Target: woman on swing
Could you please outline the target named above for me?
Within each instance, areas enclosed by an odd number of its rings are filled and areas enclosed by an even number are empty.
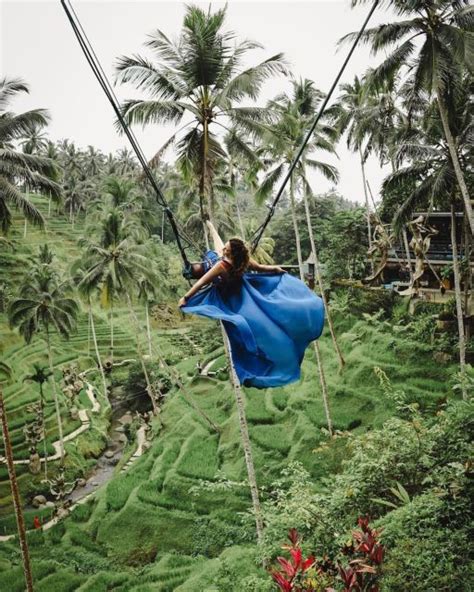
[[[200,278],[179,301],[182,311],[221,320],[229,338],[235,370],[241,384],[261,388],[280,386],[299,380],[301,364],[305,350],[309,343],[320,336],[324,322],[324,310],[322,300],[298,279],[288,274],[280,266],[259,264],[250,257],[249,250],[240,238],[232,238],[225,245],[213,225],[208,220],[207,224],[216,250],[207,252],[201,264],[193,264],[193,275]]]

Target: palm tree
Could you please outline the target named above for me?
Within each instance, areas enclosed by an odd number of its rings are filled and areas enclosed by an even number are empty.
[[[201,217],[204,221],[207,216],[213,221],[215,205],[212,190],[216,167],[225,155],[224,147],[216,133],[215,126],[229,132],[228,121],[233,129],[252,135],[260,130],[259,122],[268,118],[268,111],[255,107],[242,107],[236,106],[246,99],[255,100],[264,82],[272,76],[286,72],[281,53],[273,56],[254,66],[241,70],[242,60],[249,51],[262,46],[252,41],[236,43],[234,34],[223,30],[226,13],[226,7],[213,13],[196,6],[187,6],[181,34],[177,42],[173,42],[160,30],[155,31],[149,38],[146,44],[158,58],[157,65],[140,56],[120,58],[117,65],[117,81],[124,83],[133,83],[138,89],[147,91],[151,98],[126,101],[123,105],[123,113],[128,123],[145,125],[151,123],[169,122],[182,125],[157,152],[151,163],[157,162],[168,148],[176,145],[179,169],[187,181],[193,178],[197,179]]]
[[[447,102],[449,95],[456,94],[462,85],[462,78],[466,68],[472,66],[472,43],[473,11],[468,0],[413,0],[409,2],[405,0],[388,0],[387,4],[394,9],[397,15],[403,16],[405,20],[379,25],[364,32],[363,39],[371,45],[374,53],[391,49],[385,60],[370,74],[375,83],[392,77],[403,69],[408,68],[411,91],[411,99],[407,102],[411,106],[417,105],[422,92],[426,92],[437,97],[437,106],[454,171],[462,196],[472,235],[474,232],[474,215],[467,185],[462,170]],[[369,0],[352,0],[353,5],[364,3]],[[356,34],[352,33],[344,37],[342,41],[352,39]]]
[[[451,241],[453,252],[453,267],[455,283],[455,293],[458,327],[459,351],[461,375],[466,377],[466,343],[463,316],[460,267],[457,246],[455,209],[458,202],[455,170],[438,107],[435,102],[430,103],[427,97],[419,103],[417,125],[412,127],[399,148],[397,160],[409,163],[391,175],[384,181],[383,189],[385,193],[398,188],[405,189],[408,195],[396,213],[394,220],[395,229],[399,228],[408,220],[416,209],[436,206],[444,209],[447,205],[451,210]],[[463,88],[456,97],[451,96],[450,106],[451,120],[457,132],[455,138],[457,149],[461,162],[467,162],[472,148],[471,136],[472,118],[474,103],[472,99],[472,84],[466,80]],[[467,392],[464,385],[463,396],[467,399]]]
[[[28,86],[20,79],[9,79],[3,78],[0,82],[0,228],[2,232],[7,233],[12,223],[11,207],[19,209],[27,220],[40,226],[44,225],[44,220],[39,210],[31,203],[26,194],[19,189],[18,185],[31,189],[36,189],[47,195],[59,197],[61,191],[60,187],[54,180],[57,172],[52,160],[41,155],[23,153],[16,150],[14,144],[37,126],[46,126],[49,119],[48,112],[40,108],[16,115],[7,110],[11,98],[22,92],[28,92]]]
[[[26,587],[27,592],[33,592],[33,580],[25,525],[19,491],[14,462],[6,412],[3,396],[2,386],[1,382],[5,379],[9,380],[11,376],[11,369],[5,364],[0,361],[0,419],[5,450],[5,454],[8,473],[17,525],[18,534],[22,558]]]
[[[82,258],[74,263],[73,264],[71,270],[72,281],[77,288],[80,297],[86,300],[89,320],[88,324],[91,330],[98,367],[102,378],[104,400],[108,399],[107,383],[104,368],[99,350],[91,301],[93,293],[97,291],[97,283],[86,278],[86,272],[82,266],[84,262]]]
[[[31,381],[37,384],[39,388],[40,398],[40,404],[42,425],[43,437],[44,463],[45,478],[46,480],[48,475],[47,468],[47,451],[46,430],[44,418],[44,391],[43,393],[44,385],[48,380],[52,373],[47,368],[36,363],[33,364],[34,369],[34,373],[25,377],[22,381]]]
[[[68,175],[63,186],[64,194],[64,209],[69,212],[69,218],[72,228],[74,228],[75,216],[77,214],[85,209],[85,203],[86,199],[84,183],[82,183],[75,175]]]
[[[366,129],[371,125],[375,125],[365,115],[367,108],[367,89],[358,76],[355,76],[353,84],[347,83],[340,86],[342,93],[338,98],[338,102],[334,109],[336,116],[336,124],[340,134],[347,132],[347,147],[351,150],[359,153],[363,184],[366,212],[369,249],[372,247],[372,237],[369,200],[365,169],[366,154],[363,148],[363,143],[368,130]]]
[[[271,129],[265,150],[269,156],[276,164],[265,176],[257,193],[257,199],[261,201],[267,197],[286,169],[290,166],[311,122],[318,102],[323,95],[313,87],[313,83],[309,80],[293,81],[292,96],[282,95],[271,102],[272,107],[280,116],[278,121]],[[341,368],[344,364],[344,359],[338,344],[321,277],[318,257],[310,215],[308,196],[312,194],[311,186],[307,174],[307,169],[311,168],[319,172],[332,181],[337,181],[338,173],[335,167],[311,157],[311,153],[317,150],[321,150],[331,153],[335,152],[333,143],[336,137],[336,130],[330,125],[323,122],[308,144],[290,179],[290,206],[296,242],[298,262],[303,280],[303,262],[298,222],[296,212],[296,190],[300,186],[306,214],[306,218],[312,253],[316,263],[316,274],[322,298],[323,298],[333,343]],[[328,410],[323,381],[321,377],[326,410]],[[329,426],[331,421],[327,412]],[[316,341],[315,348],[319,348]]]
[[[85,160],[87,174],[93,176],[98,176],[102,172],[105,160],[103,153],[102,153],[91,145],[89,145],[86,152],[84,156],[84,162]]]
[[[87,238],[80,239],[79,244],[85,248],[87,262],[83,263],[85,274],[85,283],[99,289],[101,304],[110,310],[109,316],[110,324],[110,358],[113,363],[114,347],[114,304],[117,296],[117,292],[121,292],[122,281],[116,274],[115,264],[117,260],[123,253],[123,248],[127,249],[129,245],[145,238],[146,232],[135,215],[122,209],[110,207],[108,204],[104,204],[98,209],[95,223],[88,226],[86,230]],[[131,270],[126,268],[118,271],[127,273]]]
[[[138,281],[138,299],[143,303],[145,310],[145,318],[147,335],[148,345],[148,350],[150,358],[152,357],[152,345],[150,324],[149,315],[149,310],[150,302],[152,302],[156,294],[155,283],[150,281],[148,277],[142,276]]]
[[[135,157],[134,153],[130,150],[125,148],[119,150],[116,154],[117,166],[117,171],[120,175],[125,176],[129,176],[136,172],[138,168],[138,164]]]
[[[33,154],[44,153],[47,149],[49,141],[48,141],[46,133],[43,131],[44,125],[36,123],[30,129],[26,131],[20,144],[24,153],[27,154]]]
[[[61,454],[61,464],[64,464],[64,447],[62,423],[53,364],[51,341],[51,332],[56,331],[59,335],[68,338],[75,325],[76,317],[78,308],[75,300],[66,296],[67,285],[59,282],[58,278],[49,265],[42,265],[32,269],[27,281],[20,289],[19,297],[10,304],[9,311],[9,318],[11,327],[17,327],[28,344],[36,333],[44,330],[53,390],[53,395],[57,419]]]
[[[133,286],[137,284],[140,278],[145,278],[151,283],[154,279],[154,270],[150,263],[148,255],[148,245],[136,243],[137,226],[133,220],[133,214],[126,215],[121,211],[115,208],[108,211],[106,217],[102,222],[102,231],[97,238],[84,239],[80,242],[86,249],[82,264],[84,273],[78,284],[79,290],[91,291],[95,288],[99,291],[102,304],[111,307],[111,343],[110,354],[113,361],[113,309],[114,301],[121,295],[126,296],[130,311],[133,317],[131,294]],[[137,326],[137,348],[144,372],[153,409],[157,411],[156,402],[146,369],[140,345]]]

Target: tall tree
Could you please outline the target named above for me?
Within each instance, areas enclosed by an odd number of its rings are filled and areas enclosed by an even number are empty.
[[[75,325],[78,308],[75,300],[66,295],[67,284],[60,282],[50,265],[41,265],[32,268],[27,280],[20,289],[19,297],[10,304],[9,311],[9,319],[12,327],[17,327],[27,343],[31,341],[34,335],[39,332],[44,331],[48,357],[49,369],[51,374],[52,388],[59,434],[61,457],[61,464],[64,464],[64,447],[62,421],[55,377],[51,341],[51,333],[54,331],[67,339]]]
[[[399,147],[396,159],[406,164],[384,181],[383,191],[389,192],[393,189],[404,189],[407,197],[395,214],[394,225],[396,229],[410,219],[416,209],[437,207],[451,210],[451,241],[453,252],[453,264],[459,340],[459,350],[461,374],[466,384],[466,343],[461,290],[461,277],[457,244],[456,227],[455,207],[459,204],[458,197],[459,190],[455,183],[456,177],[450,150],[444,134],[443,125],[436,101],[430,102],[427,95],[418,102],[417,125],[412,127]],[[472,98],[472,82],[465,77],[463,88],[459,93],[450,96],[450,109],[452,121],[457,133],[455,137],[460,160],[466,162],[472,149],[472,117],[474,109],[474,102]],[[467,398],[465,386],[462,395]]]
[[[125,101],[122,112],[129,123],[145,125],[151,123],[172,123],[180,126],[157,153],[151,163],[158,161],[169,147],[176,145],[178,166],[186,179],[194,178],[198,180],[199,203],[202,220],[208,217],[213,221],[215,207],[212,187],[217,164],[224,156],[225,150],[215,130],[217,126],[228,131],[230,126],[248,134],[253,134],[260,129],[258,123],[268,117],[267,110],[252,106],[244,107],[237,106],[245,100],[255,101],[264,82],[274,75],[286,72],[282,54],[277,54],[252,67],[242,69],[242,63],[249,51],[262,46],[252,41],[236,42],[234,33],[224,30],[226,7],[213,12],[188,4],[179,40],[173,42],[160,30],[155,31],[146,43],[157,58],[156,64],[143,57],[120,57],[117,66],[117,81],[125,83],[132,83],[140,90],[146,91],[151,98]]]
[[[367,127],[374,124],[365,115],[367,108],[367,92],[366,87],[357,75],[352,83],[346,83],[341,86],[341,93],[338,98],[338,102],[334,108],[338,130],[341,134],[347,133],[347,145],[350,150],[358,153],[361,167],[366,213],[368,242],[371,249],[372,239],[370,208],[365,168],[366,157],[367,157],[364,147],[364,140],[367,134]]]
[[[278,114],[278,120],[270,129],[269,136],[264,148],[265,152],[274,165],[266,174],[257,192],[257,199],[264,200],[286,170],[290,167],[311,123],[311,118],[314,114],[315,107],[322,94],[313,87],[312,81],[293,81],[293,91],[291,96],[281,95],[271,102],[272,109]],[[335,129],[328,123],[324,121],[314,133],[290,178],[289,186],[290,208],[295,238],[300,278],[304,281],[303,259],[302,255],[300,233],[296,209],[296,191],[300,187],[305,205],[307,223],[312,253],[316,263],[316,275],[325,307],[334,346],[342,368],[344,360],[338,344],[323,286],[311,220],[309,213],[308,194],[312,192],[307,173],[308,167],[318,171],[331,180],[336,181],[338,177],[337,170],[332,165],[312,158],[312,153],[318,150],[334,153]],[[318,343],[314,341],[314,346],[317,363],[322,395],[329,431],[332,435],[332,422],[330,414],[325,375]]]
[[[371,44],[374,53],[388,50],[389,54],[385,59],[371,74],[372,79],[377,83],[392,77],[401,70],[408,69],[408,76],[411,83],[411,98],[407,103],[414,106],[418,103],[421,93],[426,92],[435,97],[454,171],[463,199],[464,206],[472,234],[474,234],[474,215],[468,189],[461,165],[447,102],[447,96],[459,90],[466,68],[473,69],[473,54],[472,33],[474,29],[474,9],[467,0],[387,0],[386,4],[405,20],[379,25],[364,32],[362,39]],[[344,37],[342,41],[353,39],[357,33],[352,33]],[[352,0],[353,5],[365,3],[369,0]]]
[[[19,209],[27,220],[40,226],[44,225],[44,219],[40,212],[32,203],[25,192],[20,189],[35,189],[47,195],[59,196],[61,192],[60,186],[54,181],[57,171],[52,160],[41,155],[23,153],[15,149],[15,143],[20,140],[36,126],[46,126],[50,115],[43,109],[32,110],[17,115],[7,110],[11,99],[21,92],[29,92],[28,87],[22,80],[2,78],[0,82],[0,231],[7,233],[12,223],[11,207]]]
[[[90,239],[84,239],[81,243],[86,249],[82,265],[84,269],[84,273],[78,285],[79,290],[86,289],[90,292],[94,287],[98,290],[103,304],[111,307],[111,357],[113,360],[113,303],[121,296],[126,298],[133,321],[134,315],[132,300],[133,289],[141,278],[145,278],[151,283],[154,279],[154,270],[150,263],[146,244],[138,244],[135,239],[139,234],[133,214],[126,214],[117,208],[113,208],[107,212],[102,224],[100,234]],[[138,333],[141,329],[136,325],[137,352],[147,381],[148,392],[154,411],[157,411],[156,397],[148,376]]]

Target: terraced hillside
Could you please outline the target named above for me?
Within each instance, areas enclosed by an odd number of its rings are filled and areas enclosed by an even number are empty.
[[[254,562],[254,531],[236,408],[228,379],[219,328],[210,322],[167,316],[166,328],[158,310],[153,329],[153,342],[185,380],[188,393],[221,429],[217,434],[175,388],[167,393],[160,418],[154,420],[151,447],[124,473],[117,472],[89,501],[76,507],[71,516],[48,530],[28,533],[36,584],[39,592],[105,592],[109,590],[141,592],[196,592],[218,590],[213,584],[217,573],[224,573],[227,565],[238,566],[247,577],[261,569]],[[395,389],[401,389],[426,412],[434,414],[440,401],[449,396],[452,367],[435,363],[427,346],[407,341],[389,327],[348,315],[337,320],[340,342],[346,357],[346,368],[340,373],[327,333],[320,339],[335,429],[360,433],[382,425],[393,413],[392,403],[382,395],[374,367],[384,369]],[[309,348],[303,365],[301,382],[281,388],[263,390],[245,389],[246,410],[259,485],[264,499],[283,469],[292,459],[301,462],[322,489],[325,476],[340,470],[342,460],[349,454],[344,438],[328,441],[313,350]],[[45,345],[38,336],[27,346],[8,326],[4,313],[0,317],[2,357],[13,369],[15,381],[4,389],[16,460],[28,457],[22,429],[28,419],[27,404],[38,399],[37,385],[23,379],[32,372],[32,363],[46,364]],[[90,430],[66,446],[68,468],[86,473],[105,444],[110,409],[96,371],[88,375],[100,400],[102,412],[92,416]],[[48,226],[46,235],[29,228],[26,240],[19,242],[17,254],[25,262],[47,238],[64,269],[79,253],[77,241],[82,232],[79,224],[73,231],[67,221],[55,218]],[[83,369],[95,367],[89,336],[87,315],[82,311],[76,331],[68,341],[53,339],[55,372],[59,380],[63,365],[74,361]],[[16,538],[0,545],[0,590],[23,591],[19,550]],[[116,307],[114,356],[117,361],[135,357],[135,341],[126,309]],[[6,472],[0,468],[0,534],[14,532],[15,527]],[[108,353],[110,333],[106,312],[97,305],[94,312],[100,351],[105,357]],[[40,486],[40,477],[31,477],[24,465],[18,465],[18,476],[25,503]],[[57,437],[50,385],[46,387],[48,451]],[[7,274],[19,281],[23,270],[12,266],[11,252],[2,253],[1,281]],[[127,366],[113,369],[110,379],[116,385],[126,381]],[[66,434],[78,428],[63,403]],[[197,374],[196,363],[213,371],[212,377]],[[90,410],[91,402],[82,392],[80,405]],[[26,521],[30,527],[33,513],[41,515],[37,510],[26,510]],[[17,238],[23,230],[17,225]]]
[[[201,330],[208,330],[209,324],[198,324],[163,335],[167,355],[182,360],[175,365],[187,379],[191,396],[222,429],[218,435],[194,411],[178,392],[172,391],[167,397],[161,416],[162,426],[154,425],[155,434],[151,448],[125,475],[118,475],[88,503],[74,510],[72,516],[46,533],[36,532],[29,535],[38,591],[81,591],[188,592],[219,590],[211,584],[227,564],[237,565],[247,577],[260,569],[254,562],[252,517],[247,513],[250,503],[233,395],[227,380],[197,376],[194,368],[197,360],[222,356],[221,348],[206,353],[204,345],[199,343]],[[382,424],[393,412],[390,402],[381,396],[379,384],[373,371],[374,365],[384,369],[396,389],[403,389],[426,410],[435,411],[438,401],[447,396],[449,367],[436,365],[420,345],[408,343],[363,321],[350,318],[340,325],[342,345],[347,357],[347,368],[340,374],[327,335],[321,341],[336,429],[360,432]],[[263,390],[245,389],[246,406],[259,484],[264,493],[291,459],[301,461],[321,486],[326,475],[339,469],[342,458],[348,454],[342,440],[335,439],[324,451],[314,452],[327,438],[323,430],[325,422],[312,351],[308,349],[301,382],[284,388]],[[18,552],[13,541],[0,548],[0,587],[19,592],[22,588]],[[233,486],[215,487],[220,480],[234,482]]]
[[[88,374],[88,381],[96,387],[95,391],[101,401],[101,413],[97,415],[88,414],[91,419],[91,429],[65,447],[68,452],[67,467],[71,473],[82,473],[93,465],[95,457],[105,445],[110,403],[105,399],[96,363],[87,312],[83,306],[77,320],[77,328],[68,340],[60,339],[57,335],[52,335],[52,347],[55,375],[58,385],[62,377],[62,369],[70,363],[76,364],[80,370],[92,369]],[[67,272],[71,264],[81,253],[78,240],[84,233],[84,223],[79,223],[73,228],[66,218],[59,215],[47,218],[48,202],[37,195],[32,198],[47,219],[46,228],[42,230],[29,226],[25,237],[23,224],[17,219],[10,235],[11,247],[6,246],[0,254],[0,285],[8,285],[7,294],[14,296],[17,287],[25,276],[29,260],[38,253],[39,247],[47,243],[56,256],[56,264],[62,272]],[[48,366],[46,345],[41,336],[34,337],[30,344],[26,344],[17,331],[9,329],[7,316],[5,310],[0,315],[0,353],[3,361],[11,367],[14,379],[4,390],[15,460],[28,459],[29,451],[22,428],[34,418],[27,406],[39,400],[38,385],[26,378],[34,373],[34,364]],[[114,311],[114,359],[118,362],[136,357],[135,336],[131,330],[128,310],[118,305]],[[48,455],[54,452],[53,443],[59,439],[53,400],[51,380],[44,384],[46,440]],[[14,523],[11,511],[11,501],[6,469],[3,463],[0,467],[0,534],[7,533]],[[95,304],[94,315],[98,345],[101,355],[105,360],[109,352],[110,334],[108,311]],[[42,475],[32,476],[28,471],[27,464],[17,465],[20,488],[26,499],[30,499],[35,492],[42,492],[44,488],[40,482]],[[60,396],[60,402],[65,437],[81,425],[80,420],[71,418],[64,396]],[[80,406],[90,410],[91,402],[83,389],[79,398]],[[137,309],[139,316],[143,316],[142,310]]]

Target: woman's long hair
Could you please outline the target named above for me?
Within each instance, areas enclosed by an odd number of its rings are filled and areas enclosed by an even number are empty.
[[[223,296],[226,296],[237,293],[240,289],[242,276],[248,267],[250,259],[250,253],[244,241],[239,238],[231,238],[229,240],[232,262],[232,266],[229,270],[225,279],[220,285],[220,290]]]
[[[250,258],[249,250],[243,240],[239,238],[230,238],[229,242],[232,260],[232,268],[229,272],[229,275],[237,278],[241,277],[248,267]]]

